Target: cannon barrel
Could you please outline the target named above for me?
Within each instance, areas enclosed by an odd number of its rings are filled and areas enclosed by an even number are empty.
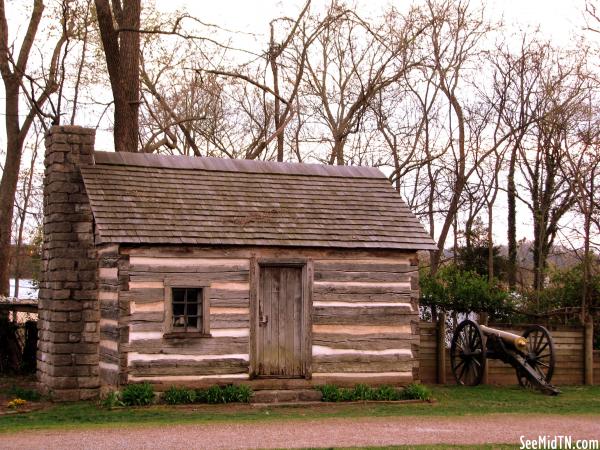
[[[480,325],[480,329],[486,336],[494,334],[501,338],[503,341],[516,349],[520,351],[524,351],[527,347],[527,339],[522,336],[502,330],[498,330],[493,328],[482,325]]]

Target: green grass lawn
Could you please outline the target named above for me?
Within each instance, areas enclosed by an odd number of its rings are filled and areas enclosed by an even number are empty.
[[[588,387],[563,387],[561,396],[553,397],[515,387],[491,387],[487,386],[469,387],[431,387],[435,403],[409,404],[332,404],[304,407],[287,407],[255,408],[249,405],[196,405],[184,407],[172,407],[160,405],[148,407],[105,410],[90,402],[53,405],[43,410],[20,414],[0,416],[0,433],[34,429],[121,426],[185,423],[202,423],[234,421],[257,421],[291,419],[297,420],[339,417],[366,417],[411,416],[421,415],[432,416],[479,415],[495,413],[576,414],[600,414],[600,386]]]

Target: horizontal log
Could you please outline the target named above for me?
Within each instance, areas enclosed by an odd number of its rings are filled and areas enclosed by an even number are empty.
[[[405,308],[391,307],[364,307],[356,308],[334,307],[313,307],[313,324],[320,325],[330,324],[359,325],[406,325],[418,319],[418,315],[414,311],[409,311]]]
[[[206,355],[188,354],[150,354],[134,352],[128,352],[128,362],[130,366],[143,363],[152,363],[154,364],[162,362],[176,363],[178,364],[182,361],[190,365],[198,362],[232,360],[242,360],[249,361],[249,354],[245,353],[205,354]]]
[[[313,293],[313,301],[332,301],[355,302],[383,302],[387,301],[398,302],[410,302],[413,300],[418,298],[418,291],[407,290],[404,292],[392,292],[375,294],[355,293],[341,293],[337,291],[323,292],[319,292]]]
[[[249,314],[210,314],[210,328],[249,328]]]
[[[313,333],[334,334],[366,335],[371,334],[386,334],[407,333],[411,333],[411,325],[363,325],[325,325],[313,324],[312,329]]]
[[[312,365],[313,372],[330,373],[351,373],[355,372],[370,373],[402,371],[412,371],[413,365],[412,359],[407,361],[397,360],[361,361],[361,360],[352,361],[326,360],[324,361],[313,358]]]
[[[106,363],[115,364],[119,364],[120,359],[120,355],[118,352],[108,349],[104,347],[100,347],[99,350],[99,360]]]
[[[136,272],[130,275],[130,282],[137,283],[158,281],[158,279],[162,279],[172,277],[176,279],[180,278],[190,282],[216,282],[231,281],[248,282],[249,277],[249,273],[246,269],[245,271],[224,272],[212,273],[204,273],[164,272]]]
[[[355,364],[365,364],[369,363],[374,365],[383,364],[408,364],[406,365],[412,367],[415,361],[410,354],[385,354],[381,355],[365,354],[360,354],[352,353],[348,354],[344,353],[345,354],[328,355],[330,354],[313,354],[312,359],[313,364]],[[396,370],[405,370],[403,369],[393,369]]]
[[[130,256],[129,261],[131,266],[143,265],[154,266],[178,266],[184,263],[184,265],[203,266],[216,266],[240,267],[248,269],[249,264],[249,260],[245,258],[219,258],[215,257],[209,258],[198,258],[181,255],[177,257],[171,257],[159,255],[153,257],[135,256]]]
[[[418,337],[409,333],[381,334],[352,335],[348,334],[329,334],[313,333],[312,340],[313,345],[321,345],[341,349],[376,350],[382,350],[398,348],[411,348],[411,344],[418,341]]]
[[[186,354],[193,355],[216,354],[239,353],[249,353],[249,337],[245,336],[243,337],[216,337],[197,339],[199,338],[162,339],[140,340],[124,345],[124,352],[133,352],[149,354]]]
[[[130,333],[143,332],[163,332],[164,328],[164,322],[133,322],[129,324],[129,329]]]
[[[159,301],[164,301],[165,293],[163,284],[160,288],[136,288],[132,289],[130,285],[130,291],[123,291],[120,295],[123,300],[136,302],[137,303],[151,303]]]
[[[165,309],[165,304],[164,300],[160,300],[160,301],[148,303],[130,302],[130,314],[132,315],[138,313],[163,313],[164,315]]]
[[[315,270],[314,277],[314,281],[331,282],[403,282],[410,283],[411,277],[411,273],[370,272],[356,271],[350,271],[346,272],[340,271],[319,271]],[[413,270],[417,270],[414,267]]]
[[[209,293],[210,297],[210,305],[217,307],[249,307],[249,289],[243,290],[216,289],[211,286]]]
[[[100,315],[101,319],[106,319],[115,321],[119,320],[120,316],[120,312],[119,308],[112,307],[110,308],[101,307],[100,310]]]
[[[174,375],[179,376],[202,375],[219,375],[244,373],[248,372],[248,361],[241,359],[224,359],[222,360],[192,361],[180,360],[169,360],[146,362],[131,362],[127,372],[131,375],[137,377],[144,376],[155,376]]]
[[[219,307],[210,305],[210,315],[227,314],[243,314],[247,316],[249,315],[249,307]]]
[[[337,260],[320,260],[314,262],[314,267],[315,273],[320,272],[330,272],[334,271],[341,272],[376,272],[399,273],[406,273],[413,272],[418,269],[416,266],[412,266],[408,260],[404,260],[385,262],[379,259],[373,259],[369,261],[359,260],[358,261],[346,260],[341,261]]]
[[[117,327],[106,327],[100,330],[100,340],[107,341],[112,341],[110,340],[117,342],[119,338],[120,335],[119,330]]]
[[[325,259],[350,260],[386,258],[394,260],[414,258],[417,252],[402,250],[350,250],[328,249],[292,249],[284,247],[258,247],[253,246],[233,248],[221,248],[196,246],[192,248],[188,246],[171,246],[167,248],[149,245],[147,246],[139,246],[122,249],[122,253],[134,256],[163,257],[192,257],[207,258],[211,257],[224,258],[249,258],[253,256],[260,258],[288,258],[309,257],[316,260]]]
[[[220,264],[208,265],[196,265],[190,264],[186,259],[181,259],[179,265],[131,265],[129,269],[130,275],[159,274],[166,274],[170,275],[179,273],[187,275],[191,273],[195,276],[205,274],[212,276],[220,277],[221,274],[240,273],[248,275],[249,263],[224,265]]]
[[[160,322],[161,324],[165,321],[165,316],[164,312],[135,312],[130,315],[129,319],[129,323],[132,324],[147,322]]]
[[[249,263],[248,259],[244,258],[198,258],[182,256],[176,257],[168,257],[159,255],[154,257],[146,257],[132,256],[128,259],[131,266],[138,266],[142,265],[153,266],[179,266],[183,264],[185,265],[200,266],[218,266],[235,267],[236,269],[239,267],[248,269]]]
[[[391,294],[389,293],[405,294],[411,290],[411,286],[409,282],[405,283],[387,283],[383,285],[380,283],[368,283],[346,282],[314,282],[313,287],[313,291],[315,295],[330,294]]]

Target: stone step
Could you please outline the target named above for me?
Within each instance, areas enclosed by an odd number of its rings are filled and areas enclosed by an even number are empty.
[[[264,389],[266,390],[258,390],[254,392],[251,401],[254,403],[264,404],[265,403],[290,403],[313,402],[317,402],[321,400],[323,394],[319,391],[314,389],[276,389],[270,390]]]

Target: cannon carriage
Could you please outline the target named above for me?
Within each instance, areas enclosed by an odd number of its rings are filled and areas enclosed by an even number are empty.
[[[539,325],[534,325],[527,328],[522,335],[512,333],[478,324],[471,320],[465,320],[459,324],[454,333],[451,344],[450,353],[450,361],[453,374],[458,384],[472,386],[480,384],[483,378],[488,359],[497,359],[509,364],[515,368],[518,382],[521,386],[536,388],[547,394],[556,395],[561,392],[550,383],[554,371],[555,361],[555,349],[553,340],[547,329]]]

